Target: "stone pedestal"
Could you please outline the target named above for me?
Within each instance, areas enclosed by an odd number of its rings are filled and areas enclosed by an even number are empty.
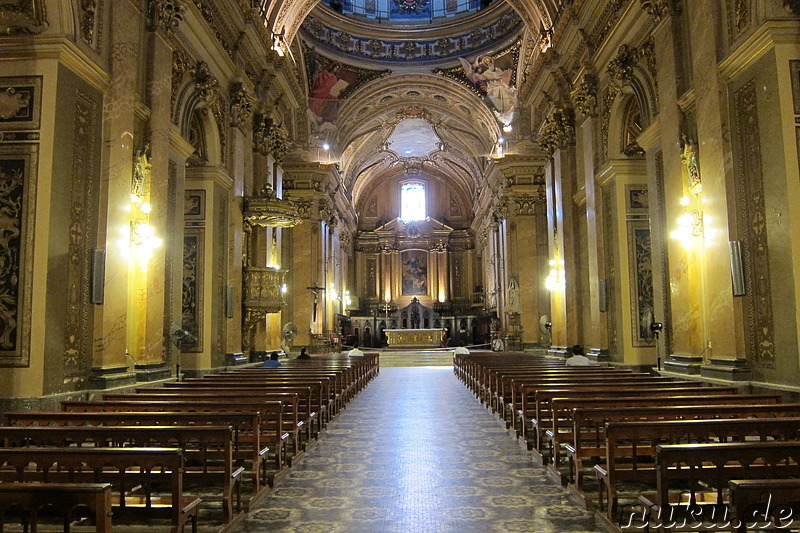
[[[128,366],[110,366],[108,367],[94,367],[88,379],[88,385],[89,389],[108,389],[122,387],[132,385],[137,382],[137,377],[136,373],[128,371]]]
[[[666,371],[684,374],[695,375],[700,375],[703,362],[703,358],[699,356],[681,355],[673,354],[664,362],[663,366]]]
[[[171,369],[168,367],[166,362],[158,362],[152,363],[138,364],[134,365],[134,371],[137,383],[163,380],[171,378]]]
[[[752,371],[746,359],[718,359],[712,358],[709,363],[702,366],[700,374],[704,377],[734,381],[749,381],[752,375]]]

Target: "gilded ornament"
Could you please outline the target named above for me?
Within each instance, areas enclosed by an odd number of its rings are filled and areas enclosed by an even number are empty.
[[[645,12],[653,17],[657,23],[662,19],[670,15],[674,15],[679,13],[678,0],[639,0],[640,5]]]
[[[151,29],[163,31],[166,35],[171,36],[181,23],[186,9],[180,0],[150,0],[148,18],[148,22]]]
[[[688,184],[689,191],[696,196],[702,193],[702,184],[698,162],[697,145],[695,141],[690,139],[684,135],[683,138],[683,147],[681,159],[687,170]]]
[[[0,33],[8,35],[19,34],[39,34],[48,28],[49,25],[46,19],[46,12],[44,0],[7,0],[0,4]]]
[[[617,56],[609,62],[606,71],[611,78],[617,90],[623,85],[630,82],[634,79],[634,68],[638,59],[638,53],[636,48],[624,44],[619,47]]]
[[[237,84],[233,91],[233,95],[231,99],[230,110],[230,121],[232,126],[246,129],[251,123],[253,112],[253,107],[251,98],[241,84]]]
[[[552,156],[557,150],[566,148],[575,144],[575,136],[574,115],[571,110],[557,108],[546,118],[538,136],[537,141],[539,145],[548,156]]]
[[[96,0],[81,0],[81,11],[80,18],[81,36],[84,42],[91,45],[94,41],[94,36],[96,24],[96,20],[97,4]]]
[[[594,76],[585,75],[582,79],[578,86],[572,94],[572,98],[576,109],[581,116],[586,117],[595,117],[598,115],[597,110],[597,82]]]

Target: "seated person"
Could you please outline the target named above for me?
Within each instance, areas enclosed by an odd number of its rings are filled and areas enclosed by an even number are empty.
[[[351,357],[363,356],[365,354],[358,348],[358,344],[356,341],[353,345],[353,348],[349,351],[347,355]]]
[[[274,351],[270,354],[270,358],[266,361],[265,361],[263,366],[266,367],[280,367],[281,363],[278,361],[279,355],[278,351]]]
[[[566,366],[590,366],[590,360],[583,355],[583,347],[580,345],[574,345],[571,349],[572,356],[566,360]]]
[[[297,357],[297,359],[311,359],[311,355],[307,353],[307,347],[302,347],[300,353]]]

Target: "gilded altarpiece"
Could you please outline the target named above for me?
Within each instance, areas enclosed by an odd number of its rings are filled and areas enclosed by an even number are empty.
[[[743,250],[746,284],[747,349],[748,358],[756,368],[775,368],[775,336],[773,316],[766,211],[761,155],[756,82],[751,80],[735,93],[736,124],[738,140],[736,190],[740,212],[740,234],[745,240]]]
[[[10,145],[0,145],[0,366],[28,366],[30,359],[31,309],[32,287],[31,269],[23,266],[33,264],[33,232],[35,221],[36,181],[38,147],[34,145]]]

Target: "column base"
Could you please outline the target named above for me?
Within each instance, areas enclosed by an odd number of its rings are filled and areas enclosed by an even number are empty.
[[[166,362],[157,362],[159,363],[135,364],[134,369],[137,383],[159,381],[169,379],[172,377],[171,371]]]
[[[568,347],[563,347],[551,346],[547,351],[547,355],[564,358],[565,359],[569,357],[570,351]]]
[[[608,363],[610,360],[610,355],[608,349],[592,348],[585,356],[595,363]]]
[[[702,366],[700,374],[704,377],[727,380],[728,381],[749,381],[752,376],[752,370],[749,365],[749,362],[745,359],[719,359],[711,358],[709,363]]]
[[[671,354],[663,363],[664,370],[671,372],[690,375],[700,375],[703,362],[703,358],[700,356],[696,356],[675,354]]]
[[[225,356],[225,366],[237,366],[249,363],[249,361],[247,356],[240,352],[234,353],[227,353]]]
[[[108,389],[129,386],[137,382],[137,374],[129,371],[127,366],[117,366],[113,367],[93,367],[88,378],[88,388],[96,390],[101,389]]]

